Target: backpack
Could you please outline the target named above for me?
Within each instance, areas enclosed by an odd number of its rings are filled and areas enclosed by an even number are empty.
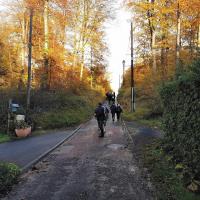
[[[121,112],[122,110],[120,106],[117,106],[116,108],[116,112]]]
[[[116,107],[113,103],[113,106],[112,104],[110,108],[111,110],[112,114],[113,113],[116,111]]]
[[[97,107],[95,110],[96,117],[104,117],[105,116],[105,112],[103,107]]]

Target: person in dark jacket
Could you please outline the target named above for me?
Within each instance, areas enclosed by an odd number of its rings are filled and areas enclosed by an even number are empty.
[[[116,107],[115,103],[113,103],[110,108],[112,116],[112,120],[114,123],[115,119]]]
[[[117,104],[116,108],[117,120],[119,121],[120,120],[120,116],[123,111],[120,105],[121,104]]]
[[[100,137],[103,137],[104,135],[104,130],[101,130],[103,125],[105,126],[106,116],[105,112],[105,108],[103,107],[102,103],[99,103],[97,108],[95,110],[95,116],[97,120],[98,124],[99,129],[100,127],[101,133]]]
[[[111,100],[113,104],[114,102],[115,104],[115,94],[113,92]]]

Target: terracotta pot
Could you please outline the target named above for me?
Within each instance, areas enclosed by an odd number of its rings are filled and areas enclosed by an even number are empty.
[[[15,134],[16,132],[17,137],[25,137],[29,135],[30,135],[31,131],[31,127],[27,127],[29,128],[19,129],[15,129]]]

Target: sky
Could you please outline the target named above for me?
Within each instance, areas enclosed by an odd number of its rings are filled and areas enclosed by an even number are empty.
[[[117,93],[119,88],[119,76],[121,77],[120,79],[122,79],[123,70],[123,66],[122,61],[125,60],[126,62],[126,68],[131,65],[130,64],[131,60],[130,55],[130,24],[131,16],[129,12],[122,6],[122,0],[117,0],[117,4],[116,7],[117,7],[115,19],[106,24],[106,31],[107,35],[106,39],[108,46],[110,54],[108,57],[108,63],[109,61],[108,67],[109,75],[110,73],[111,85],[112,89]]]

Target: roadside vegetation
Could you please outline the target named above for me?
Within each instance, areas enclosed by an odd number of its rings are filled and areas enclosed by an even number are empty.
[[[155,129],[161,129],[162,125],[162,121],[161,123],[162,118],[161,116],[151,117],[151,111],[147,109],[143,108],[139,108],[135,111],[137,112],[129,112],[125,111],[123,114],[123,119],[126,121],[135,121],[140,124],[143,125],[145,125]]]
[[[94,108],[97,104],[98,101],[102,101],[104,95],[100,91],[96,90],[91,90],[86,88],[82,88],[82,91],[75,92],[69,91],[48,91],[44,92],[38,91],[33,91],[31,98],[31,103],[30,107],[29,120],[32,125],[34,130],[40,129],[55,129],[71,127],[81,123],[85,121],[91,117],[93,113]],[[1,130],[2,134],[0,134],[0,142],[8,141],[14,134],[14,126],[15,125],[11,124],[11,136],[2,133],[6,131],[6,123],[2,123],[7,120],[7,108],[1,114],[1,118],[3,119],[0,123]],[[26,94],[22,92],[19,94],[14,93],[8,96],[12,97],[13,94],[13,99],[25,108],[26,104],[25,98]],[[24,110],[20,110],[18,114],[25,114]]]
[[[164,138],[155,145],[150,145],[147,151],[144,151],[145,159],[149,166],[157,190],[160,191],[159,199],[200,199],[200,196],[191,195],[188,191],[195,193],[200,193],[200,126],[200,103],[200,59],[200,20],[199,16],[200,0],[182,1],[150,1],[146,2],[141,0],[137,1],[127,0],[125,4],[132,14],[134,22],[134,37],[137,41],[133,44],[138,44],[134,48],[134,75],[136,106],[136,113],[130,113],[131,101],[131,72],[130,67],[125,73],[119,93],[118,99],[124,109],[124,119],[138,122],[138,123],[161,129],[164,133]]]
[[[162,140],[157,139],[157,140],[146,146],[143,153],[144,157],[144,166],[148,169],[151,176],[152,181],[156,188],[155,192],[158,199],[161,200],[167,200],[171,199],[178,200],[199,200],[200,196],[194,193],[193,193],[186,188],[186,185],[184,181],[183,183],[183,170],[181,165],[176,165],[174,164],[172,156],[169,155],[165,153],[163,142]]]
[[[110,91],[109,78],[107,74],[107,59],[108,49],[105,38],[105,22],[112,17],[112,10],[110,0],[103,1],[66,1],[60,0],[56,1],[24,0],[20,0],[7,5],[1,4],[2,9],[0,13],[1,24],[0,31],[1,36],[0,43],[0,132],[4,133],[6,132],[8,117],[8,103],[11,98],[13,103],[22,105],[24,109],[19,110],[16,114],[25,114],[24,110],[28,110],[26,117],[25,123],[11,124],[11,135],[16,127],[21,128],[26,128],[31,124],[34,129],[46,129],[63,128],[76,125],[88,119],[91,115],[95,104],[102,99],[106,92]],[[27,94],[27,90],[32,92]],[[67,9],[71,11],[66,13]],[[29,50],[33,46],[32,51]],[[33,16],[31,11],[33,10]],[[29,39],[32,39],[31,43]]]
[[[5,142],[10,141],[10,136],[4,133],[0,133],[0,143],[4,143]]]
[[[178,80],[171,81],[164,86],[162,88],[160,92],[163,105],[163,129],[165,133],[164,144],[164,149],[167,154],[171,156],[172,159],[175,164],[182,172],[183,180],[188,189],[194,192],[200,192],[200,131],[199,133],[200,127],[200,103],[200,59],[191,64],[188,69],[179,74]]]
[[[11,189],[13,185],[17,183],[19,175],[20,175],[20,171],[19,167],[13,164],[9,163],[4,163],[0,162],[0,198],[1,198],[8,193]]]
[[[85,94],[87,94],[87,96],[83,94],[79,96],[72,94],[65,93],[57,95],[57,99],[54,94],[55,102],[50,102],[48,110],[45,111],[40,113],[33,113],[32,118],[36,127],[39,127],[43,129],[51,129],[68,127],[76,125],[85,121],[91,117],[93,113],[94,109],[94,108],[97,104],[97,102],[102,100],[103,99],[103,95],[98,92],[93,91],[85,90]]]
[[[164,82],[166,84],[158,84],[153,88],[155,89],[154,94],[159,94],[155,96],[157,99],[144,98],[138,90],[137,97],[138,106],[135,113],[131,113],[129,110],[130,95],[128,87],[122,86],[119,95],[119,100],[125,108],[124,119],[128,121],[134,121],[144,125],[159,129],[164,132],[164,138],[155,140],[144,149],[144,165],[148,168],[156,187],[157,193],[159,199],[172,199],[195,200],[200,198],[198,194],[200,191],[200,164],[199,156],[200,150],[200,134],[199,136],[200,125],[199,120],[200,112],[200,78],[200,60],[196,60],[190,65],[182,65],[182,71],[177,74],[178,78]],[[136,85],[137,90],[142,85]],[[127,72],[128,77],[131,72]],[[136,83],[141,84],[136,81]],[[153,101],[157,104],[151,102]]]

